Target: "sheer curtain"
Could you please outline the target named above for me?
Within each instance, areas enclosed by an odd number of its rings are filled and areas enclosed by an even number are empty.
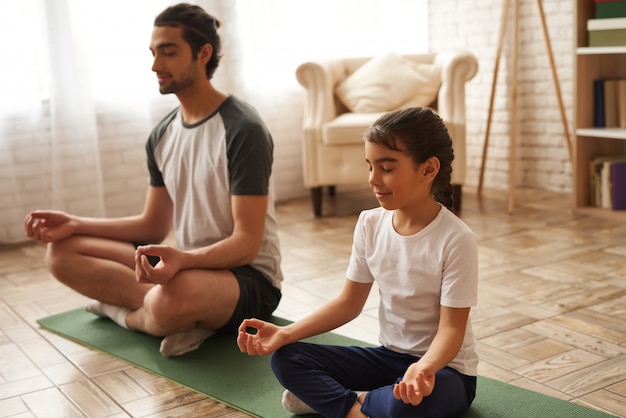
[[[158,100],[154,78],[150,76],[151,57],[148,49],[153,17],[169,2],[156,0],[91,2],[76,0],[21,0],[17,2],[0,2],[0,24],[3,61],[0,71],[0,201],[0,242],[15,242],[25,239],[21,226],[26,212],[38,208],[52,208],[89,216],[104,216],[105,212],[101,156],[103,147],[98,126],[98,108],[113,106],[119,110],[147,114],[150,99]]]
[[[154,17],[172,0],[110,0],[103,2],[76,0],[22,0],[0,2],[0,44],[4,58],[0,70],[0,244],[25,240],[22,225],[25,214],[35,208],[52,208],[88,216],[109,216],[125,212],[123,207],[112,211],[110,201],[123,180],[126,193],[142,201],[146,186],[144,174],[137,179],[108,179],[107,172],[145,166],[143,143],[155,121],[152,113],[155,107],[173,107],[177,102],[172,95],[160,96],[151,68],[152,60],[148,47]],[[222,20],[223,59],[215,79],[217,85],[252,102],[261,111],[275,137],[275,171],[288,180],[276,194],[287,196],[301,185],[299,142],[303,90],[295,81],[295,68],[303,61],[324,57],[370,55],[391,52],[422,52],[428,49],[427,0],[200,0],[195,2]],[[138,133],[132,159],[123,153],[113,156],[113,144],[124,127],[110,126],[111,115],[121,115],[134,121]]]

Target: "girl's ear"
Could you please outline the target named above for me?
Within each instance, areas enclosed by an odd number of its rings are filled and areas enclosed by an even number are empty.
[[[437,175],[439,171],[440,167],[440,160],[434,156],[429,158],[422,164],[423,174],[425,178],[429,181],[433,181]]]

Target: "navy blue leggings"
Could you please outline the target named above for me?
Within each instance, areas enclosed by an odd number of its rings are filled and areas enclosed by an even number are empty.
[[[460,417],[470,406],[476,394],[476,377],[464,375],[449,367],[444,368],[436,374],[435,387],[432,394],[424,399],[418,406],[413,406],[395,398],[392,391],[394,383],[400,381],[408,366],[417,361],[418,357],[394,352],[383,347],[351,347],[324,345],[299,342],[283,346],[271,357],[271,367],[278,380],[282,385],[324,417],[344,418],[355,402],[357,397],[356,391],[369,391],[361,410],[369,418],[442,417]]]

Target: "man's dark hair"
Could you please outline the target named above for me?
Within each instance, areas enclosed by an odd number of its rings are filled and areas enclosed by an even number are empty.
[[[154,26],[161,27],[165,26],[178,27],[182,28],[182,37],[190,46],[194,59],[203,46],[208,43],[213,46],[213,53],[205,68],[207,79],[211,79],[219,63],[221,56],[221,41],[217,31],[220,26],[220,21],[207,13],[200,6],[185,3],[181,3],[169,7],[159,14],[155,19]]]

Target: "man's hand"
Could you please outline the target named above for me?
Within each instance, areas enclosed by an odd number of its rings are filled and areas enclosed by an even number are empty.
[[[166,245],[145,245],[137,248],[135,252],[135,270],[137,282],[142,283],[158,284],[163,285],[168,283],[181,269],[182,264],[181,259],[183,255],[181,251],[170,246]],[[154,266],[151,265],[147,256],[157,256],[161,260]]]
[[[26,217],[24,223],[26,235],[34,240],[44,243],[50,243],[60,241],[71,236],[76,232],[77,226],[77,219],[64,212],[58,211],[42,211],[38,210],[30,212]]]

